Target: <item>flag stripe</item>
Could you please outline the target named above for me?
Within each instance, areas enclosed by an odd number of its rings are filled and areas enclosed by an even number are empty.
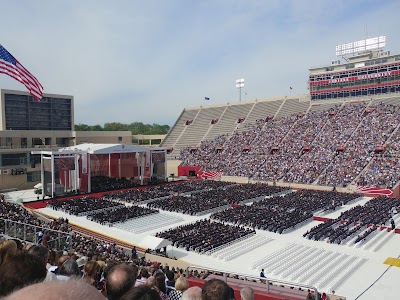
[[[375,195],[380,196],[378,195],[385,196],[392,196],[393,194],[393,190],[385,188],[380,188],[368,186],[357,186],[356,190],[364,194],[368,194]]]
[[[30,94],[38,100],[42,99],[43,93],[43,87],[40,83],[35,76],[34,76],[0,44],[0,73],[7,75],[12,78],[19,82],[25,85],[25,87],[29,90]]]
[[[222,176],[222,172],[205,171],[201,171],[203,172],[199,172],[198,176],[201,178],[206,179],[204,178],[211,179],[216,179],[221,177]]]
[[[42,98],[42,90],[37,87],[35,83],[31,81],[31,79],[25,76],[19,72],[18,71],[12,64],[9,64],[4,62],[0,62],[0,71],[5,70],[2,73],[7,75],[20,82],[25,85],[28,90],[30,91],[33,96],[39,100]]]
[[[23,73],[31,78],[42,91],[43,89],[43,87],[39,82],[35,76],[34,76],[24,67],[17,61],[16,62],[18,67],[22,69],[23,71]]]

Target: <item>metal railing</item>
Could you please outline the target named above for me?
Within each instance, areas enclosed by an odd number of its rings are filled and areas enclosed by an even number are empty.
[[[31,224],[19,222],[8,219],[0,218],[0,233],[20,240],[36,244],[40,243],[45,233],[48,233],[49,239],[47,242],[49,248],[54,249],[58,249],[67,250],[71,249],[72,243],[72,237],[70,233],[51,229],[46,227],[33,225]]]
[[[273,288],[275,286],[286,286],[290,288],[295,287],[309,290],[314,292],[315,300],[320,300],[319,294],[317,288],[315,287],[304,284],[300,284],[295,282],[291,282],[272,278],[262,277],[246,274],[235,272],[226,271],[198,266],[194,265],[189,265],[191,266],[186,267],[186,276],[189,277],[189,270],[191,269],[196,270],[200,270],[209,272],[213,272],[217,273],[222,274],[225,282],[228,283],[228,275],[233,275],[248,281],[254,280],[259,282],[265,284],[265,291],[268,293],[274,293]],[[282,290],[280,290],[278,294],[282,294]]]

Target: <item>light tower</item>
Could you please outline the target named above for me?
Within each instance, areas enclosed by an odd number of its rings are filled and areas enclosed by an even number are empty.
[[[244,86],[244,79],[237,79],[236,82],[236,88],[240,89],[239,90],[239,103],[241,100],[241,91]]]

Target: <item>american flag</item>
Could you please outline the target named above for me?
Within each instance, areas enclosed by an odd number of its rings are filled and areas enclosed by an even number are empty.
[[[393,194],[393,190],[385,188],[380,188],[368,186],[362,186],[358,185],[356,189],[356,191],[361,193],[376,196],[384,196],[391,197]]]
[[[219,180],[221,178],[222,174],[222,172],[206,171],[200,171],[202,172],[198,172],[198,177],[202,179]]]
[[[40,101],[43,95],[43,87],[35,77],[24,67],[0,44],[0,74],[2,73],[9,76],[25,85],[25,86],[29,91],[31,95]]]

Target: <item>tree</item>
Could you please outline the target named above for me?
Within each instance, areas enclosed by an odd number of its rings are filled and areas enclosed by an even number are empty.
[[[105,123],[104,126],[98,125],[88,125],[80,123],[75,125],[75,130],[78,131],[131,131],[133,135],[137,135],[142,134],[146,135],[155,134],[167,134],[170,128],[169,125],[162,125],[154,123],[152,124],[145,124],[141,122],[135,122],[128,124],[121,123],[117,122],[112,122],[110,123]]]

